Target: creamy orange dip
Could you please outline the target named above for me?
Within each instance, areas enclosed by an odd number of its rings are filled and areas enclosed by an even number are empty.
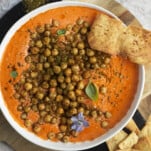
[[[20,78],[21,73],[28,67],[24,59],[27,54],[28,45],[30,38],[29,30],[32,31],[39,25],[50,23],[54,19],[59,20],[60,24],[59,28],[64,28],[68,24],[73,24],[79,17],[87,21],[91,24],[95,18],[95,16],[101,12],[90,8],[80,7],[72,6],[74,7],[65,7],[53,9],[46,12],[42,13],[35,17],[31,19],[16,32],[10,41],[7,47],[1,62],[1,66],[0,70],[1,74],[0,78],[1,90],[10,113],[17,122],[24,128],[24,124],[20,117],[21,112],[17,111],[17,107],[20,102],[13,97],[14,92],[14,88],[13,86]],[[102,128],[99,123],[92,119],[88,119],[89,127],[87,127],[76,137],[71,137],[69,141],[75,142],[82,141],[91,140],[98,137],[106,132],[118,123],[123,117],[127,112],[133,100],[136,90],[138,82],[138,66],[130,61],[118,56],[112,56],[110,66],[104,69],[98,69],[98,71],[93,73],[93,80],[98,86],[105,85],[108,91],[105,95],[100,93],[98,101],[90,101],[88,98],[86,101],[94,106],[99,107],[103,112],[108,111],[112,113],[112,117],[106,121],[108,121],[109,125],[107,128]],[[50,131],[58,131],[57,125],[44,124],[41,131],[37,135],[43,139],[47,139],[47,133]],[[17,78],[13,79],[9,76],[11,71],[13,66],[17,70],[18,74]],[[34,121],[38,120],[37,119],[37,115],[31,110],[28,117]],[[107,79],[105,76],[99,77],[100,72],[107,76]],[[31,128],[28,129],[31,131]]]

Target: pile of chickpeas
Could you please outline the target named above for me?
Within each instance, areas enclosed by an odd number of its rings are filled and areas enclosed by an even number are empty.
[[[96,51],[90,48],[87,39],[87,35],[90,29],[89,23],[82,19],[78,19],[75,24],[71,25],[67,25],[65,29],[59,29],[59,25],[60,23],[56,20],[52,20],[52,24],[46,24],[42,26],[37,26],[34,32],[31,32],[30,35],[31,39],[29,43],[28,54],[25,58],[26,63],[29,65],[29,68],[22,73],[21,78],[14,86],[15,90],[15,98],[19,100],[19,104],[17,110],[21,112],[21,119],[24,120],[24,124],[27,128],[31,127],[34,133],[38,133],[42,130],[41,125],[46,123],[52,124],[56,124],[60,130],[57,133],[51,132],[48,133],[47,138],[52,140],[56,138],[61,141],[68,142],[70,137],[77,137],[79,133],[71,129],[72,123],[71,117],[76,116],[81,111],[86,118],[93,118],[95,119],[102,116],[102,114],[105,118],[109,118],[112,116],[110,112],[106,112],[104,113],[98,109],[91,106],[88,106],[85,102],[85,98],[87,97],[85,93],[86,82],[84,81],[91,78],[90,70],[97,70],[97,68],[105,68],[110,62],[110,56],[107,55],[101,52]],[[35,122],[28,118],[28,115],[31,111],[37,113],[39,119]],[[106,120],[99,124],[104,128],[108,126],[108,122]],[[65,33],[59,35],[59,31],[65,30]],[[102,89],[102,93],[106,93],[106,88]]]

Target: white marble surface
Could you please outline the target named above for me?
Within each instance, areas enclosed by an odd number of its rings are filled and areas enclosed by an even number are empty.
[[[151,0],[115,0],[120,3],[124,6],[137,18],[144,28],[149,29],[151,30]],[[10,9],[19,2],[22,0],[0,0],[0,18]],[[95,1],[97,0],[93,0],[91,1]],[[100,1],[102,0],[98,0]]]
[[[151,0],[115,0],[117,1],[123,5],[125,7],[137,18],[144,28],[149,29],[151,30]]]

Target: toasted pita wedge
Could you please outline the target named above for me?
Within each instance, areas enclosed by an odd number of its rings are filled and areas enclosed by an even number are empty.
[[[113,137],[106,142],[108,147],[109,151],[116,151],[114,150],[118,149],[118,144],[125,139],[128,135],[127,133],[122,130],[123,131],[121,131],[118,133]]]
[[[140,131],[133,119],[132,118],[126,126],[126,128],[130,130],[131,131],[133,131],[137,134],[141,133],[140,132]]]
[[[129,58],[131,61],[139,64],[143,64],[150,63],[151,61],[151,31],[146,30],[142,28],[133,26],[129,26],[127,27],[122,24],[122,22],[114,18],[108,16],[104,14],[101,14],[97,16],[92,25],[91,30],[88,35],[88,41],[91,48],[94,49],[113,55],[117,55],[120,54],[124,56]]]
[[[149,125],[151,125],[151,115],[150,115],[147,120],[146,124]]]
[[[146,123],[146,124],[142,129],[139,135],[139,137],[148,137],[148,138],[151,143],[151,117],[150,115]]]
[[[120,149],[125,149],[130,148],[137,143],[138,139],[138,137],[135,132],[133,132],[127,136],[121,143],[118,144],[120,145],[118,145]]]
[[[138,141],[138,143],[134,145],[133,149],[134,147],[134,149],[138,149],[142,151],[151,151],[151,143],[148,138],[149,137],[141,137]]]
[[[122,52],[127,55],[129,59],[133,62],[135,62],[141,64],[147,63],[151,62],[151,32],[146,30],[139,27],[132,26],[128,26],[124,32],[120,35],[120,39],[121,47],[120,46],[121,52]]]
[[[128,148],[130,149],[123,149],[122,150],[120,149],[115,151],[140,151],[142,150],[134,149]]]
[[[146,124],[141,131],[140,136],[140,137],[143,136],[150,136],[151,138],[151,125],[150,124]]]
[[[120,30],[122,32],[123,31],[125,27],[122,23],[121,21],[114,19],[104,14],[101,14],[97,16],[91,27],[91,31],[88,36],[88,41],[90,45],[91,48],[102,51],[106,53],[113,54],[111,55],[116,55],[120,53],[119,46],[118,38],[121,33],[120,34]]]

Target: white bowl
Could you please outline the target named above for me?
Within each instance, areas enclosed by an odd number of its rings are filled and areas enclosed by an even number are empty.
[[[10,124],[18,133],[31,142],[38,145],[49,149],[60,150],[70,150],[68,151],[75,150],[81,150],[90,148],[98,145],[104,142],[108,139],[110,138],[123,128],[133,116],[138,106],[143,92],[144,84],[144,77],[145,72],[144,71],[144,67],[140,65],[139,68],[139,80],[136,94],[135,95],[134,99],[127,113],[122,119],[122,120],[118,123],[111,129],[103,135],[91,141],[87,141],[79,143],[67,143],[67,144],[60,142],[52,142],[49,140],[44,140],[35,135],[19,125],[13,118],[9,112],[9,111],[5,104],[2,94],[0,90],[0,106],[3,113],[5,117]],[[106,13],[118,19],[115,15],[101,7],[92,4],[80,2],[74,2],[68,1],[70,2],[59,2],[48,4],[37,9],[28,14],[15,23],[7,33],[2,42],[0,48],[0,60],[2,60],[2,57],[8,43],[17,30],[31,18],[32,18],[37,15],[48,10],[55,8],[67,6],[82,6],[92,8]]]

